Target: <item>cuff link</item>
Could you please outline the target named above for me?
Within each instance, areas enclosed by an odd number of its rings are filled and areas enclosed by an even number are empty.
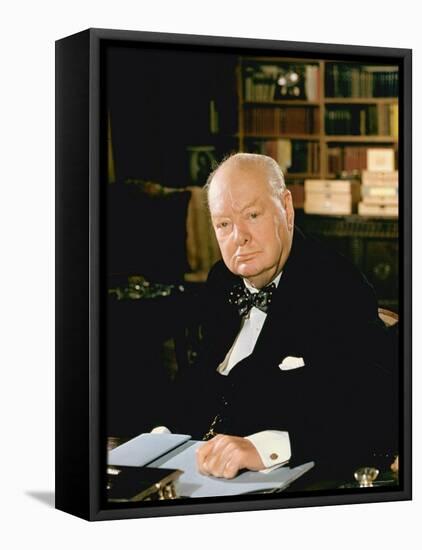
[[[278,455],[277,453],[273,453],[270,455],[270,459],[272,460],[276,460],[278,459]]]

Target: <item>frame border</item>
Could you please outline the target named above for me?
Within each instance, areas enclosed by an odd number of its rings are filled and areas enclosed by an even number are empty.
[[[412,499],[411,414],[411,295],[411,247],[412,77],[412,49],[344,45],[243,38],[100,29],[89,29],[56,41],[56,458],[56,508],[89,520],[99,520],[180,515],[406,500]],[[363,56],[396,61],[401,70],[399,147],[400,201],[400,245],[401,267],[400,273],[401,303],[401,355],[404,361],[403,384],[401,388],[402,440],[400,469],[403,489],[357,494],[351,493],[290,496],[269,495],[239,500],[202,499],[180,502],[142,504],[137,507],[102,509],[100,482],[105,469],[100,416],[101,387],[100,378],[101,348],[101,247],[101,200],[99,183],[101,174],[101,47],[106,40],[179,46],[262,51],[280,55],[280,51],[308,57],[352,58]]]

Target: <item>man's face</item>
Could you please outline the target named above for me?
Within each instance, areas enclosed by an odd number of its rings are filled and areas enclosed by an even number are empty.
[[[213,225],[224,262],[230,271],[246,279],[257,288],[261,288],[270,282],[282,269],[290,253],[293,231],[294,212],[290,192],[286,191],[279,197],[274,196],[265,170],[259,166],[243,166],[227,164],[220,169],[213,179],[209,191],[209,206]]]

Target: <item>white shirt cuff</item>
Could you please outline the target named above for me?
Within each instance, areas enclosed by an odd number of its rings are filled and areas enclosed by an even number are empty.
[[[291,451],[289,435],[287,431],[266,430],[266,431],[259,432],[246,437],[255,447],[266,469],[260,470],[263,473],[268,473],[288,462],[291,456]]]
[[[158,426],[154,428],[153,428],[150,433],[166,434],[170,434],[171,432],[167,427],[163,426]]]

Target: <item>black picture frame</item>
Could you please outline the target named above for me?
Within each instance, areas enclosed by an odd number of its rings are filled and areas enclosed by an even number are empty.
[[[412,50],[405,49],[174,34],[100,29],[89,29],[56,42],[56,508],[88,520],[100,520],[268,509],[386,501],[411,499],[411,255],[412,67]],[[399,239],[400,354],[402,371],[400,389],[400,482],[396,490],[380,490],[361,492],[322,491],[312,495],[298,494],[287,498],[274,494],[261,498],[252,495],[236,498],[216,498],[144,503],[111,508],[106,506],[103,500],[106,459],[104,418],[102,414],[105,388],[101,374],[105,359],[104,344],[105,325],[104,314],[106,226],[106,200],[102,188],[106,179],[106,147],[107,123],[103,107],[105,66],[103,51],[110,44],[139,48],[153,46],[164,52],[180,48],[195,52],[213,51],[314,58],[366,60],[398,64],[400,73],[399,88],[399,172],[400,176]]]

